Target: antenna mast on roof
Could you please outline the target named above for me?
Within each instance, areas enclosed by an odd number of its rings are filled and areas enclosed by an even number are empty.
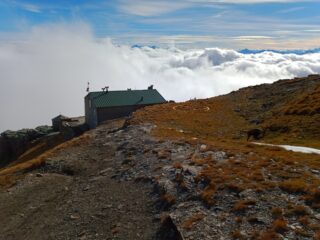
[[[86,91],[89,92],[90,90],[90,84],[91,83],[87,82],[87,87]]]

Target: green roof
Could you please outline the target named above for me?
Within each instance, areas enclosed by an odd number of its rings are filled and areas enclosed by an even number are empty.
[[[98,108],[108,107],[125,106],[138,105],[142,105],[157,104],[167,102],[160,94],[156,89],[149,89],[147,90],[137,90],[115,91],[111,91],[91,92],[86,96],[92,101],[92,105]]]

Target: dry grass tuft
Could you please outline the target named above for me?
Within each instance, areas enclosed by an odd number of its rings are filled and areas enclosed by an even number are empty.
[[[275,219],[277,220],[273,221],[272,225],[274,230],[275,231],[279,233],[283,233],[288,231],[289,230],[287,221],[284,219]]]
[[[248,223],[253,224],[260,224],[261,222],[257,216],[251,216],[247,218]]]
[[[304,216],[309,214],[307,208],[305,206],[301,205],[297,205],[292,208],[294,209],[291,209],[290,213],[297,216]]]
[[[188,188],[185,181],[184,182],[184,177],[183,173],[178,173],[180,172],[176,173],[175,178],[175,182],[177,182],[177,183],[182,190],[187,190]]]
[[[196,222],[200,221],[206,216],[202,213],[197,213],[193,215],[189,218],[182,222],[182,226],[183,228],[188,230],[192,229],[192,228]]]
[[[258,238],[258,240],[279,240],[280,238],[277,233],[272,230],[268,230],[260,232],[260,234]]]
[[[227,189],[228,189],[233,192],[238,193],[242,192],[242,191],[246,189],[242,186],[238,184],[232,183],[230,183],[226,185]]]
[[[245,237],[241,232],[240,230],[236,230],[232,232],[231,235],[232,239],[236,239],[240,240],[245,239]]]
[[[271,210],[272,215],[274,219],[278,219],[283,217],[283,210],[281,208],[277,207],[273,207]]]
[[[303,226],[307,227],[309,224],[309,217],[307,216],[301,216],[303,217],[299,217],[298,220]]]
[[[214,199],[214,195],[216,191],[216,187],[213,185],[209,185],[209,187],[208,185],[200,195],[200,197],[209,207],[214,205],[215,201]]]
[[[296,233],[296,234],[307,238],[309,239],[311,239],[309,238],[313,236],[309,234],[311,233],[308,233],[306,230],[298,228],[293,231]]]
[[[284,112],[288,115],[303,115],[312,116],[320,113],[320,87],[316,88],[313,92],[305,94],[303,94],[294,100],[287,104],[287,106]]]
[[[241,200],[235,203],[233,208],[232,211],[237,212],[243,212],[249,208],[251,206],[255,205],[256,203],[256,201],[252,200]]]
[[[320,209],[320,189],[317,187],[313,188],[312,188],[305,197],[305,199],[306,203],[314,208],[316,208]]]
[[[285,191],[289,192],[290,193],[305,193],[308,188],[308,186],[306,183],[305,179],[289,179],[285,181],[280,183],[279,186],[279,187]]]
[[[235,220],[235,221],[237,224],[241,224],[243,221],[244,220],[240,217],[236,217]]]
[[[181,163],[182,162],[174,162],[173,165],[174,168],[178,169],[182,169],[183,167]]]
[[[315,233],[313,239],[316,240],[320,240],[320,230],[316,232]]]
[[[2,176],[0,176],[0,186],[5,187],[9,187],[13,186],[16,182],[16,176],[6,175]]]
[[[163,203],[165,207],[169,207],[173,205],[173,203],[174,205],[176,201],[176,197],[167,193],[167,194],[162,195],[160,198],[161,202]]]

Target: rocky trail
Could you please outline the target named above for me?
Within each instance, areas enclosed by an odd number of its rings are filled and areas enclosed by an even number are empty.
[[[143,184],[132,181],[119,181],[113,178],[114,174],[114,156],[119,143],[108,138],[109,126],[103,126],[89,133],[91,139],[89,143],[62,151],[55,157],[47,160],[44,167],[29,173],[13,187],[0,193],[0,239],[8,240],[19,239],[155,239],[159,221],[155,221],[152,197],[150,193],[151,189],[148,184]]]

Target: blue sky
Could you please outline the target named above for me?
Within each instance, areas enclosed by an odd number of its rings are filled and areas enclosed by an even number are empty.
[[[54,1],[44,0],[1,0],[0,5],[0,38],[5,38],[15,33],[25,32],[39,25],[48,25],[65,23],[69,24],[81,22],[89,25],[96,37],[110,37],[116,42],[122,44],[165,45],[176,45],[197,47],[220,46],[218,47],[283,49],[314,48],[319,47],[320,31],[320,0],[198,0],[161,0],[157,1],[147,0],[107,0],[103,1],[93,0],[89,1],[79,0],[58,0]]]
[[[89,80],[91,90],[98,90],[108,85],[111,89],[143,89],[152,84],[168,99],[179,101],[187,100],[191,98],[205,98],[229,92],[245,86],[268,83],[278,80],[320,73],[320,0],[153,0],[50,0],[0,0],[0,109],[4,111],[0,118],[0,131],[35,126],[45,123],[58,114],[73,116],[83,115],[83,98]],[[245,49],[275,49],[290,50],[283,54],[269,51],[257,54],[240,54],[236,50]],[[293,49],[315,49],[313,54],[295,55]],[[134,45],[155,45],[160,48],[130,48]]]

